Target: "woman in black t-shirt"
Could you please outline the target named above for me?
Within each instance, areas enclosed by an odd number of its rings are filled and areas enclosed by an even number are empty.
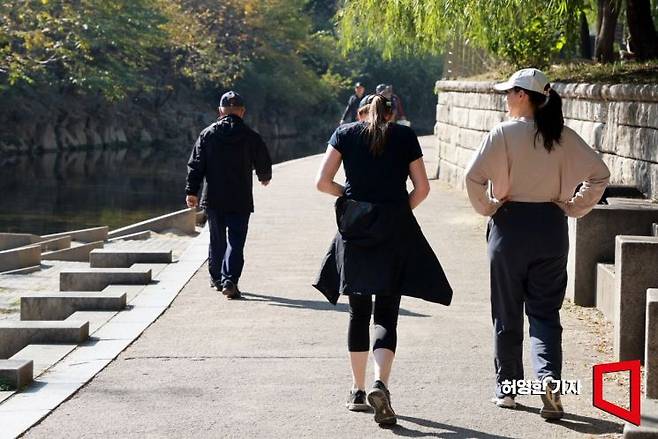
[[[371,102],[366,121],[340,126],[332,136],[316,180],[316,189],[337,197],[336,213],[339,230],[325,258],[315,286],[334,305],[341,293],[349,296],[350,314],[348,338],[353,384],[347,403],[348,410],[366,410],[365,375],[369,352],[369,327],[373,306],[371,295],[375,295],[374,310],[375,340],[373,346],[375,381],[366,398],[375,411],[375,421],[381,424],[396,424],[396,416],[391,406],[388,383],[397,343],[396,330],[401,294],[449,305],[453,292],[437,259],[423,235],[411,211],[425,199],[430,190],[418,139],[411,128],[391,123],[391,102],[378,94]],[[333,181],[342,161],[346,176],[345,186]],[[407,178],[411,178],[413,189],[409,194],[406,187]]]

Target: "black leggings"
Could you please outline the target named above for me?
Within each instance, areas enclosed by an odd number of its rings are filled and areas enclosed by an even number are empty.
[[[375,296],[374,314],[375,338],[373,350],[384,348],[396,352],[397,334],[396,330],[401,296]],[[349,295],[350,317],[348,332],[348,348],[350,352],[360,352],[369,351],[369,328],[373,305],[371,295]]]

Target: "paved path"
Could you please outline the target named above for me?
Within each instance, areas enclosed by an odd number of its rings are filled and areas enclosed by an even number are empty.
[[[246,266],[241,285],[246,300],[230,301],[209,288],[206,268],[199,271],[174,302],[171,308],[94,380],[25,435],[30,438],[116,437],[127,438],[183,437],[198,438],[376,437],[509,438],[584,437],[590,435],[619,438],[621,424],[591,406],[591,364],[611,360],[607,343],[609,330],[597,322],[597,314],[570,307],[562,314],[565,331],[565,378],[583,380],[583,395],[564,398],[568,415],[562,423],[548,423],[539,418],[539,397],[519,397],[523,407],[516,411],[498,409],[489,402],[493,390],[491,321],[489,316],[488,281],[483,219],[474,214],[464,195],[434,181],[429,199],[417,209],[417,217],[456,290],[452,307],[445,307],[403,297],[399,329],[399,348],[391,383],[393,404],[399,415],[399,426],[387,431],[376,426],[370,414],[348,413],[343,404],[351,382],[346,353],[347,308],[344,300],[335,308],[310,286],[334,231],[332,199],[313,190],[313,178],[320,161],[318,156],[277,166],[271,186],[256,189],[256,211],[250,226]],[[605,387],[609,400],[623,393],[615,384]]]

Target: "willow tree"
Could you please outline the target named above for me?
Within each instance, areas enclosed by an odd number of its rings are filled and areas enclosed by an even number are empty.
[[[494,54],[515,66],[545,66],[562,51],[570,38],[576,38],[578,34],[579,15],[582,8],[582,0],[397,0],[393,1],[363,0],[346,0],[339,14],[339,27],[342,45],[346,51],[366,45],[379,47],[387,58],[398,52],[412,53],[419,50],[435,53],[441,52],[447,43],[459,37]]]

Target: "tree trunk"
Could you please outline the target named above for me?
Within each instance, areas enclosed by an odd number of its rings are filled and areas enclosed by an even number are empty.
[[[580,53],[582,58],[587,59],[592,59],[592,50],[590,41],[589,26],[585,13],[581,10],[580,17]]]
[[[630,36],[630,45],[631,49],[636,56],[636,59],[641,61],[658,57],[658,39],[652,17],[650,0],[627,0],[627,20]]]
[[[618,18],[621,7],[621,0],[598,0],[598,16],[597,20],[598,24],[595,53],[595,58],[600,62],[613,62],[615,58],[613,45]]]

